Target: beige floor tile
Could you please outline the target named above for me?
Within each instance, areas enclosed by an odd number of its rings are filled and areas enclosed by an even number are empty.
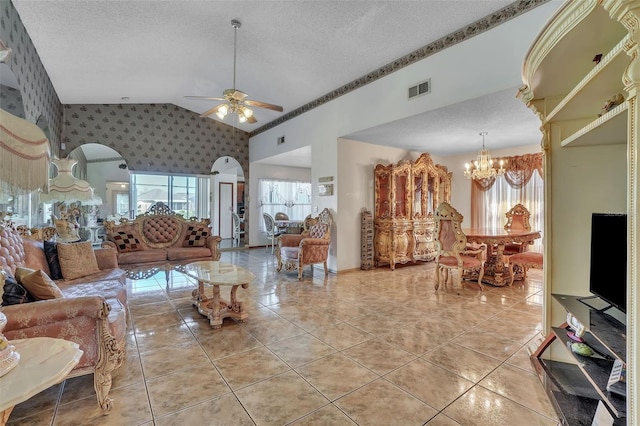
[[[267,347],[291,367],[297,367],[336,352],[336,350],[322,342],[318,339],[307,333],[286,339],[267,345]]]
[[[141,353],[152,351],[165,347],[196,343],[195,337],[187,325],[182,322],[162,327],[158,327],[150,330],[136,332],[136,338],[139,351]]]
[[[180,273],[172,272],[168,284],[162,271],[148,279],[128,282],[129,314],[124,365],[113,374],[114,411],[108,416],[102,416],[93,390],[93,374],[70,379],[16,407],[9,424],[51,424],[58,393],[61,397],[54,424],[150,426],[205,424],[230,425],[277,424],[365,425],[374,424],[423,424],[447,426],[482,424],[555,424],[553,413],[549,413],[539,381],[532,379],[527,347],[537,347],[540,339],[541,273],[531,275],[524,285],[512,288],[486,286],[484,293],[474,286],[433,291],[433,263],[398,266],[394,272],[386,268],[329,275],[326,279],[320,270],[312,278],[307,270],[301,283],[294,274],[276,273],[276,257],[262,249],[222,253],[222,260],[249,268],[257,277],[240,296],[250,316],[245,324],[229,319],[217,330],[191,305],[191,293],[196,284]],[[466,391],[440,413],[431,404],[441,408],[470,386],[466,379],[496,389],[496,393],[478,384]],[[530,402],[515,384],[524,382],[534,397]],[[437,391],[433,397],[427,385],[433,382]]]
[[[255,425],[245,410],[233,394],[227,394],[218,398],[204,402],[177,412],[155,419],[155,426],[169,426],[182,425],[186,426],[195,425],[213,425],[236,426],[251,426]]]
[[[259,341],[264,344],[267,344],[305,333],[305,331],[292,323],[285,319],[280,318],[269,321],[253,322],[248,321],[245,325],[246,330]]]
[[[480,386],[476,386],[461,397],[445,409],[443,413],[457,422],[466,426],[511,425],[544,426],[557,426],[557,422],[523,406],[511,400]]]
[[[547,394],[539,384],[539,379],[536,373],[528,372],[516,367],[507,364],[503,364],[485,378],[479,384],[488,389],[523,405],[531,409],[548,417],[555,418],[555,411],[548,398]]]
[[[259,347],[243,352],[213,361],[215,365],[233,390],[236,390],[246,386],[271,377],[284,372],[290,369],[288,366],[267,349],[264,347]]]
[[[332,404],[330,404],[311,413],[300,419],[289,424],[292,426],[315,426],[319,425],[336,426],[357,426],[354,422],[340,410]]]
[[[476,351],[466,348],[454,343],[448,343],[424,355],[423,359],[448,370],[466,379],[477,383],[499,365],[500,361]]]
[[[140,357],[137,353],[132,353],[134,354],[125,357],[121,366],[112,373],[112,389],[128,386],[135,384],[144,382],[144,378],[142,372]],[[93,375],[89,375],[90,378]]]
[[[473,329],[454,339],[452,342],[465,347],[477,351],[501,361],[505,360],[521,348],[523,344],[514,340],[491,333]]]
[[[6,425],[7,426],[21,426],[25,425],[34,426],[50,426],[53,422],[55,410],[55,403],[52,407],[47,409],[43,411],[33,412],[28,413],[29,415],[25,417],[21,417],[22,412],[15,413],[16,407],[12,412]]]
[[[174,306],[167,299],[162,301],[145,304],[134,304],[130,305],[130,311],[132,316],[134,320],[145,316],[159,314],[161,313],[174,312],[175,310]]]
[[[187,343],[176,346],[163,348],[141,354],[141,358],[144,376],[146,380],[163,375],[175,370],[183,369],[187,367],[196,368],[196,366],[201,367],[211,366],[211,362],[199,345],[192,343]]]
[[[101,425],[138,425],[152,420],[152,416],[150,408],[147,393],[144,384],[140,384],[112,390],[110,396],[114,401],[114,408],[106,417],[103,413],[95,397],[86,398],[69,403],[60,405],[54,421],[54,426]]]
[[[436,416],[428,422],[425,424],[428,426],[462,426],[461,424],[457,422],[443,414],[439,414]]]
[[[364,366],[378,374],[383,375],[415,359],[416,356],[394,346],[379,340],[370,340],[345,350],[343,353]]]
[[[476,384],[436,365],[422,359],[418,359],[384,376],[385,378],[403,390],[418,398],[422,401],[439,410],[441,410],[473,386]]]
[[[325,397],[293,371],[290,371],[244,388],[236,392],[238,398],[257,425],[283,425],[299,418],[329,403]],[[282,395],[295,395],[295,398],[282,398]]]
[[[220,396],[231,391],[218,372],[213,368],[206,369],[186,368],[147,381],[146,383],[152,410],[155,418]]]
[[[44,413],[37,418],[43,419],[47,418],[47,413],[51,413],[49,420],[50,422],[53,416],[53,411],[55,408],[63,386],[62,384],[57,384],[39,393],[33,397],[15,406],[10,417],[11,422],[21,418],[32,416],[35,414]]]
[[[162,328],[173,325],[179,325],[184,323],[182,318],[175,310],[170,312],[162,313],[135,318],[132,320],[134,329],[136,333]]]
[[[330,327],[314,330],[311,334],[338,350],[342,350],[357,345],[374,337],[372,335],[359,328],[353,326],[345,322]]]
[[[436,410],[416,398],[401,390],[385,380],[379,379],[337,400],[334,404],[343,411],[359,425],[423,425],[437,414]]]
[[[199,330],[195,332],[199,343],[211,360],[215,360],[264,346],[259,341],[243,328],[239,326],[230,326],[226,325],[219,329],[212,329],[207,322],[203,327],[198,326]],[[194,329],[194,324],[190,324],[191,329]]]
[[[333,401],[350,392],[380,377],[341,354],[337,353],[305,365],[295,370],[332,402]]]

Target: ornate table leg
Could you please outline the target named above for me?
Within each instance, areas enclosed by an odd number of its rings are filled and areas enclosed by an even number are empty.
[[[208,316],[210,321],[210,325],[214,328],[220,328],[222,325],[223,319],[221,316],[221,304],[224,304],[224,301],[221,301],[220,296],[220,289],[219,285],[213,285],[213,297],[211,301],[207,304],[207,308],[209,308]]]

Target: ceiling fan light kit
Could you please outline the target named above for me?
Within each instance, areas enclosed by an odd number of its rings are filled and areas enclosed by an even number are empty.
[[[237,45],[237,31],[241,26],[240,20],[234,19],[230,22],[234,30],[234,51],[233,74],[233,89],[228,89],[223,92],[223,97],[191,96],[187,96],[188,99],[212,100],[225,101],[226,103],[217,105],[201,114],[200,117],[207,117],[214,114],[222,121],[230,112],[236,114],[239,122],[242,123],[248,122],[253,124],[257,122],[254,116],[254,111],[248,106],[252,106],[282,112],[283,108],[281,106],[258,101],[246,100],[247,94],[241,91],[236,89],[236,67]]]

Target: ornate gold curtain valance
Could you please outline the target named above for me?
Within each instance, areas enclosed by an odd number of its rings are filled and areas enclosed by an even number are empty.
[[[534,154],[526,154],[518,156],[504,157],[499,158],[496,160],[502,160],[506,163],[504,176],[507,183],[515,189],[520,189],[528,183],[535,171],[543,178],[543,153],[536,153]],[[489,190],[495,182],[495,177],[481,181],[475,180],[473,181],[477,188],[483,191]]]

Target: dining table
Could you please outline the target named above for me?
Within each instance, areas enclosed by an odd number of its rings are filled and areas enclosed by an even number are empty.
[[[284,231],[291,234],[299,234],[303,231],[304,225],[304,220],[275,220],[276,227],[280,230]]]
[[[487,246],[487,255],[484,266],[484,274],[482,282],[501,287],[509,285],[511,281],[508,264],[504,260],[504,249],[506,244],[515,243],[520,243],[524,248],[541,237],[540,231],[534,230],[507,230],[497,227],[495,228],[471,228],[463,229],[467,239],[467,243],[484,244]],[[523,280],[524,276],[523,271],[517,269],[514,272],[514,280]]]

